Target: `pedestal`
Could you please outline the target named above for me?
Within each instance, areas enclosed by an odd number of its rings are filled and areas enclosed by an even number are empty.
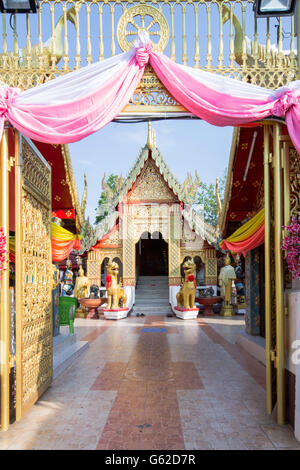
[[[129,310],[129,308],[110,309],[103,308],[103,311],[105,319],[114,320],[122,319],[127,317]]]
[[[176,316],[177,317],[181,319],[196,319],[198,315],[199,310],[198,308],[194,308],[186,309],[182,307],[174,307],[175,312]]]
[[[245,315],[246,313],[246,304],[244,303],[240,304],[237,304],[236,313],[238,315]]]
[[[213,310],[213,305],[214,305],[221,301],[221,297],[214,296],[216,297],[196,297],[196,302],[201,304],[204,305],[204,311],[200,313],[202,313],[202,315],[207,316],[214,316],[215,314]]]
[[[220,316],[229,317],[235,316],[234,310],[232,305],[223,305],[220,314]]]
[[[87,310],[83,308],[77,308],[76,313],[76,318],[86,318],[87,316]]]

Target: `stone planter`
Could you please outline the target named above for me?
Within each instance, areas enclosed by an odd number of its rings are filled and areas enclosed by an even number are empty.
[[[99,307],[107,302],[107,298],[101,297],[103,298],[86,298],[78,299],[78,302],[89,310],[89,312],[86,318],[93,319],[98,319],[99,317],[98,310],[97,312],[98,307]]]
[[[221,301],[221,299],[223,298],[215,296],[217,297],[197,297],[196,300],[197,303],[204,305],[204,311],[202,314],[205,316],[211,316],[215,315],[214,311],[213,310],[213,305]]]

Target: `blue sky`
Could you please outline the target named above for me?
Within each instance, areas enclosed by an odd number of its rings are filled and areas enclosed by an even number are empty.
[[[232,127],[219,128],[212,126],[203,121],[197,120],[185,120],[169,121],[152,122],[153,127],[156,131],[157,138],[156,142],[165,160],[179,181],[183,182],[187,172],[194,173],[196,169],[201,180],[208,183],[215,183],[215,179],[223,175],[228,162],[232,135]],[[111,173],[127,175],[141,149],[145,145],[147,137],[147,123],[127,124],[111,123],[98,132],[79,142],[69,145],[75,177],[80,199],[83,192],[83,176],[86,172],[88,185],[88,194],[86,216],[90,217],[91,224],[95,219],[97,202],[101,192],[101,181],[105,172],[107,176]]]

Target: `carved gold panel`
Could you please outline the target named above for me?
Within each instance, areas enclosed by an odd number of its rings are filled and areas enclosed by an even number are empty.
[[[136,113],[140,112],[144,113],[147,109],[148,112],[157,112],[180,113],[186,113],[187,111],[183,106],[179,104],[161,82],[150,65],[147,65],[142,78],[128,104],[124,109],[123,112],[132,112]]]
[[[217,283],[217,258],[208,258],[206,259],[205,268],[205,284],[208,285],[216,285]]]
[[[122,219],[121,223],[122,227],[123,247],[123,279],[124,285],[133,285],[132,282],[133,278],[135,280],[136,273],[135,272],[135,254],[134,231],[134,220],[132,215],[125,214]],[[128,284],[129,281],[132,284]]]
[[[168,244],[169,252],[168,251],[169,258],[169,284],[174,283],[174,278],[180,279],[181,275],[180,270],[180,255],[181,257],[180,249],[181,227],[181,218],[180,213],[175,212],[170,214],[170,218],[169,222],[170,226],[169,233],[170,233],[169,240],[169,246]]]
[[[290,185],[290,211],[291,217],[295,216],[299,213],[300,207],[300,157],[296,150],[291,147],[289,153],[289,163]]]
[[[149,34],[150,39],[153,50],[161,52],[165,49],[169,40],[169,28],[167,20],[159,9],[148,5],[144,4],[142,5],[137,5],[130,8],[124,12],[119,21],[117,27],[117,36],[120,47],[124,51],[130,50],[138,36],[138,33],[145,31]],[[158,41],[153,41],[154,37],[158,38]],[[147,17],[147,24],[145,21],[145,17]]]
[[[160,174],[156,165],[152,159],[148,159],[143,168],[140,175],[137,180],[134,188],[129,197],[129,200],[146,201],[175,201],[176,199],[172,191],[171,191],[161,175]]]
[[[51,169],[38,153],[34,146],[28,140],[23,137],[21,142],[22,170],[23,182],[21,190],[21,230],[22,234],[21,255],[22,259],[21,276],[21,311],[20,328],[16,333],[22,337],[16,340],[21,340],[21,360],[19,366],[22,372],[16,376],[21,377],[21,383],[17,383],[17,393],[20,397],[21,415],[32,405],[51,383],[52,379],[52,269],[51,242]]]

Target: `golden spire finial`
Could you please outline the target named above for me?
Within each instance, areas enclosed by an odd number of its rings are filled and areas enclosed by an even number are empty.
[[[216,194],[217,208],[218,218],[219,218],[222,212],[222,205],[219,193],[219,185],[218,178],[216,178]]]
[[[156,144],[156,135],[155,131],[151,126],[151,121],[148,121],[148,133],[147,142],[147,146],[151,151]]]

